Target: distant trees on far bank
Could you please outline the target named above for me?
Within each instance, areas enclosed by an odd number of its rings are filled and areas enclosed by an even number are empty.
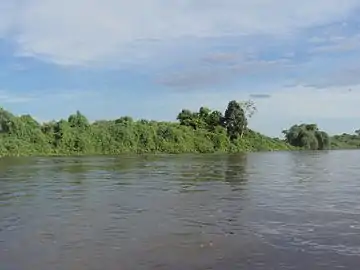
[[[151,121],[143,119],[135,120],[129,116],[123,116],[113,120],[101,120],[90,123],[86,117],[79,111],[71,115],[66,119],[44,123],[39,123],[29,115],[16,116],[4,109],[0,109],[0,156],[37,155],[53,155],[106,154],[114,155],[124,153],[212,153],[217,152],[226,153],[302,149],[319,150],[345,148],[360,148],[360,132],[354,135],[344,134],[331,137],[325,132],[320,130],[316,124],[305,124],[295,125],[284,131],[285,139],[271,138],[249,128],[248,123],[257,109],[252,101],[239,102],[232,99],[228,104],[224,112],[203,107],[194,112],[184,108],[177,116],[178,122]]]
[[[330,136],[326,132],[319,130],[316,124],[301,124],[299,125],[294,125],[287,130],[284,130],[283,133],[285,135],[286,141],[293,146],[311,150],[325,150],[330,148]]]
[[[233,100],[229,102],[224,114],[217,110],[213,111],[206,107],[201,107],[198,112],[191,112],[190,110],[184,109],[178,114],[177,119],[180,123],[182,125],[191,127],[196,130],[200,128],[206,129],[210,131],[214,131],[220,128],[225,128],[229,139],[234,140],[238,139],[240,137],[241,139],[248,128],[248,120],[253,114],[256,110],[255,104],[251,101],[239,102]]]

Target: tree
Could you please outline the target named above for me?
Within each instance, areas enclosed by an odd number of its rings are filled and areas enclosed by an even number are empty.
[[[288,143],[294,146],[303,148],[311,150],[321,150],[328,149],[330,145],[330,139],[329,135],[325,132],[319,130],[316,124],[302,124],[300,125],[294,125],[288,130],[284,130],[283,132]]]
[[[209,116],[211,112],[211,110],[209,108],[205,107],[201,107],[199,110],[199,114],[198,114],[200,119],[201,119],[205,122],[207,122]]]
[[[315,134],[316,137],[318,142],[318,149],[321,150],[329,149],[330,145],[330,137],[326,132],[322,131],[316,131]]]
[[[249,119],[257,112],[257,109],[254,102],[251,100],[247,100],[249,101],[244,101],[239,103],[241,107],[242,107],[245,112],[246,118]]]
[[[76,114],[69,115],[68,122],[73,129],[75,127],[80,128],[86,128],[90,126],[89,122],[85,116],[79,111],[77,111]]]
[[[217,127],[221,126],[222,121],[223,117],[222,113],[220,111],[216,111],[216,110],[210,113],[207,120],[208,129],[211,131],[215,131],[217,128]]]
[[[196,128],[196,126],[194,126],[194,115],[191,111],[187,109],[184,109],[178,114],[177,119],[181,123],[179,124],[187,126],[192,126],[195,130]]]
[[[181,125],[192,127],[194,130],[203,129],[207,127],[207,123],[209,115],[211,111],[211,110],[205,107],[201,107],[198,112],[191,112],[190,110],[184,109],[178,114],[177,119],[178,120],[179,120]]]
[[[131,125],[134,121],[132,117],[128,116],[122,116],[124,117],[120,117],[120,118],[115,120],[115,122],[116,124]]]
[[[241,106],[237,101],[233,100],[229,102],[223,118],[223,125],[227,130],[228,136],[229,136],[231,140],[238,138],[239,136],[242,137],[244,133],[247,128],[247,124],[248,124],[244,109]]]
[[[0,108],[0,132],[3,133],[9,133],[12,131],[13,123],[14,119],[16,118],[13,114],[7,111],[2,108]]]
[[[238,152],[264,150],[284,150],[293,149],[292,144],[307,149],[328,149],[330,140],[328,134],[322,131],[314,124],[295,125],[285,132],[287,143],[283,140],[266,137],[248,128],[248,120],[256,111],[253,101],[237,102],[233,100],[229,102],[224,113],[201,106],[197,111],[183,110],[176,116],[180,123],[160,121],[134,120],[128,116],[112,120],[103,120],[90,123],[85,116],[78,111],[67,118],[67,120],[53,121],[46,123],[40,123],[29,115],[16,116],[0,108],[0,156],[19,155],[41,155],[56,154],[60,155],[87,154],[110,154],[159,152],[170,153],[187,153]],[[348,147],[360,148],[360,136],[346,134],[332,137],[332,146],[340,148]]]

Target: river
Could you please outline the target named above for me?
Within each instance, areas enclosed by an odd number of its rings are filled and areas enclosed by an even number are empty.
[[[7,158],[0,159],[0,269],[9,270],[106,270],[169,269],[173,270],[210,269],[262,269],[266,270],[293,269],[297,270],[312,269],[359,269],[360,257],[360,151],[345,151],[252,153],[244,155],[166,155],[95,157]]]

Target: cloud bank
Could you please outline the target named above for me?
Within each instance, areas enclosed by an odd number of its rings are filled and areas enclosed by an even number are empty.
[[[79,65],[94,62],[110,61],[113,57],[125,57],[130,54],[134,57],[135,53],[132,49],[142,47],[142,51],[137,53],[147,55],[146,50],[151,42],[170,42],[172,46],[176,46],[177,40],[185,38],[220,38],[224,36],[275,35],[290,35],[299,30],[343,20],[356,9],[360,6],[360,0],[305,0],[301,1],[287,0],[224,0],[220,1],[210,0],[189,1],[177,0],[171,1],[153,0],[145,1],[135,0],[131,1],[119,0],[14,0],[10,1],[2,1],[0,5],[0,34],[11,39],[17,45],[17,55],[38,57],[48,61],[66,65]]]

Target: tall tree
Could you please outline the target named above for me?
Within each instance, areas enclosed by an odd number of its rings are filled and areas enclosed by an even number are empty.
[[[244,133],[247,128],[247,124],[248,124],[244,109],[241,106],[237,101],[233,100],[229,102],[223,118],[223,124],[224,126],[227,130],[228,135],[232,140],[238,138],[239,136],[242,137]]]

